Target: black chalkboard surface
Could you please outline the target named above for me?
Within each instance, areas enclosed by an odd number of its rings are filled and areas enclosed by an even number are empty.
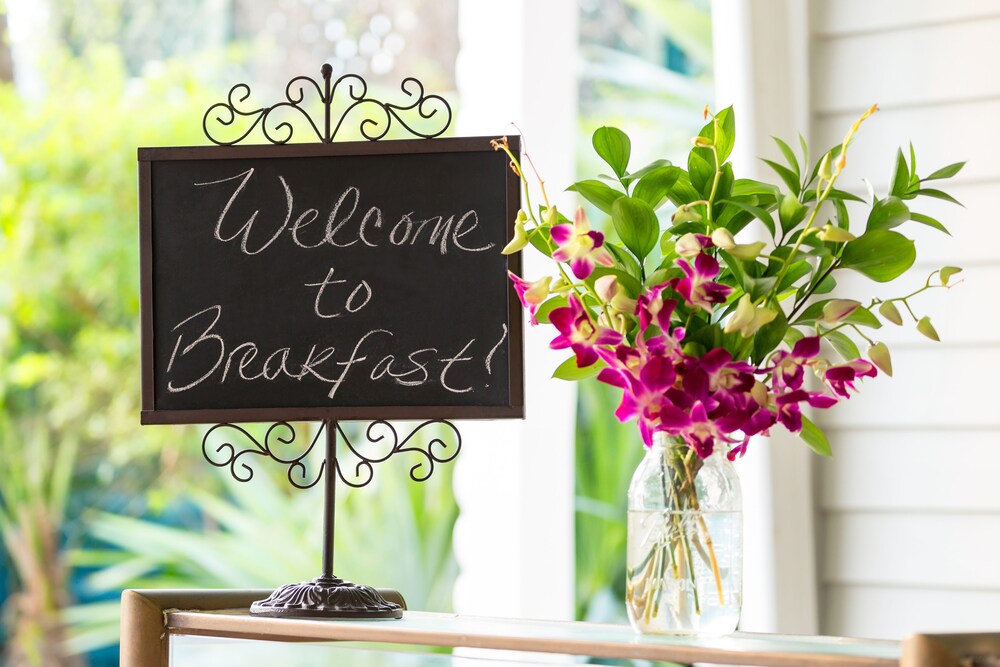
[[[139,148],[143,361],[142,424],[331,419],[412,418],[494,418],[523,416],[521,311],[506,271],[519,272],[519,256],[502,256],[519,204],[518,182],[502,153],[492,151],[488,137],[278,146]]]

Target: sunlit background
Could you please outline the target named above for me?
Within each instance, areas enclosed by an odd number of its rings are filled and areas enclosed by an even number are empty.
[[[489,135],[524,132],[525,145],[553,192],[602,170],[589,138],[602,125],[618,125],[632,137],[633,165],[685,155],[707,105],[735,103],[739,134],[735,166],[745,176],[766,176],[756,157],[775,154],[767,135],[806,136],[820,150],[834,144],[859,111],[878,101],[884,109],[859,137],[850,188],[864,194],[863,176],[883,188],[896,147],[913,139],[931,167],[972,159],[954,193],[970,208],[938,211],[956,238],[930,247],[920,266],[967,265],[968,285],[927,303],[946,342],[936,349],[893,331],[897,374],[825,420],[837,457],[820,463],[795,441],[757,442],[740,465],[747,497],[746,629],[894,637],[918,630],[977,629],[1000,625],[1000,578],[988,555],[1000,552],[997,424],[987,400],[957,380],[976,366],[997,367],[997,337],[972,315],[996,282],[996,225],[978,227],[1000,175],[989,159],[1000,146],[992,125],[1000,89],[981,52],[997,55],[1000,12],[981,2],[845,2],[662,0],[267,0],[0,0],[0,498],[2,634],[4,665],[117,665],[118,597],[124,587],[268,588],[319,574],[321,497],[289,488],[283,470],[260,462],[252,483],[239,484],[201,458],[202,427],[139,427],[136,146],[205,144],[201,116],[237,82],[248,82],[261,103],[276,101],[293,75],[317,75],[322,64],[366,77],[378,97],[393,98],[403,77],[415,76],[457,111],[451,133]],[[338,575],[404,591],[411,609],[624,622],[625,490],[642,450],[634,428],[614,421],[615,391],[591,382],[573,388],[546,379],[557,362],[541,332],[528,332],[528,421],[463,425],[464,453],[425,484],[409,483],[407,460],[380,468],[373,486],[338,495]],[[578,204],[570,192],[558,196],[564,210]]]

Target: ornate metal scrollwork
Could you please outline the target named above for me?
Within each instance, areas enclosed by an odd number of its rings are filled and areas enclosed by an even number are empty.
[[[203,118],[203,131],[208,139],[218,145],[234,145],[248,137],[258,125],[267,141],[274,144],[287,144],[295,135],[296,123],[311,130],[317,139],[324,143],[331,143],[352,114],[362,116],[357,129],[366,140],[378,141],[387,135],[394,122],[416,137],[431,138],[442,135],[451,124],[452,111],[446,100],[438,95],[427,95],[421,82],[413,77],[404,78],[399,87],[403,95],[399,103],[385,102],[369,96],[367,81],[355,74],[344,74],[331,83],[332,67],[325,63],[321,69],[323,85],[308,76],[298,76],[289,81],[285,88],[285,99],[270,106],[257,107],[250,101],[251,91],[247,84],[240,83],[231,88],[226,100],[209,106]],[[218,132],[239,125],[240,120],[250,125],[232,140],[221,139]],[[314,118],[309,110],[318,104],[322,109],[321,121]],[[433,123],[428,131],[417,126],[418,123]],[[375,117],[360,114],[364,110],[375,112]],[[307,98],[314,98],[311,107],[307,108]],[[338,99],[338,91],[343,91],[344,95]]]
[[[307,489],[316,485],[322,477],[324,464],[319,465],[313,476],[309,474],[306,461],[325,429],[325,425],[318,430],[307,447],[291,456],[284,454],[288,447],[295,444],[296,434],[294,427],[289,422],[277,422],[268,427],[262,442],[240,425],[226,423],[215,425],[206,432],[203,438],[202,449],[205,459],[215,467],[228,468],[232,477],[239,482],[248,482],[253,478],[254,470],[246,461],[245,457],[260,457],[273,460],[287,467],[287,478],[292,485],[300,489]],[[245,442],[237,445],[222,434],[229,431]]]
[[[418,460],[410,467],[409,476],[413,481],[422,482],[432,477],[436,465],[451,462],[461,452],[462,436],[455,425],[445,420],[430,420],[420,423],[403,439],[389,421],[379,420],[370,423],[363,432],[367,443],[360,445],[353,444],[341,425],[336,424],[338,438],[350,456],[336,458],[336,476],[348,486],[359,488],[368,485],[374,478],[375,466],[398,454],[417,454]],[[319,463],[314,471],[309,471],[306,461],[328,426],[324,423],[301,451],[295,449],[296,431],[289,422],[276,422],[269,427],[261,441],[242,426],[228,423],[218,424],[209,429],[203,438],[202,448],[205,459],[214,466],[229,469],[231,475],[236,481],[247,482],[253,478],[254,471],[247,457],[259,457],[272,460],[287,467],[287,478],[292,485],[300,489],[308,489],[316,485],[324,475],[325,462]],[[419,432],[434,425],[443,427],[445,432],[433,435],[423,446],[412,441]],[[345,462],[351,470],[345,473]],[[234,443],[234,436],[243,443]]]
[[[451,422],[444,420],[428,420],[415,427],[406,437],[401,439],[395,428],[389,421],[379,420],[370,423],[365,430],[365,438],[370,445],[381,446],[380,453],[374,454],[369,451],[363,451],[357,446],[352,444],[338,423],[338,434],[355,460],[353,467],[353,475],[346,475],[341,457],[337,457],[337,473],[340,480],[349,486],[359,488],[367,485],[374,477],[374,466],[387,460],[394,455],[404,453],[416,453],[420,459],[410,468],[409,475],[413,481],[422,482],[430,478],[434,471],[436,464],[449,462],[455,459],[461,450],[462,441],[460,432]],[[431,425],[439,425],[450,431],[451,437],[446,433],[436,435],[429,440],[424,448],[416,444],[409,444],[416,434]],[[452,442],[446,441],[452,437]]]

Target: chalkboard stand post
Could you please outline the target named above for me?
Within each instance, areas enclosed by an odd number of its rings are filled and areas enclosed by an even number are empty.
[[[250,615],[273,617],[308,617],[354,619],[397,619],[402,617],[402,607],[395,603],[385,600],[380,593],[370,586],[352,583],[335,576],[333,572],[335,509],[337,470],[336,448],[338,426],[335,420],[324,421],[326,436],[326,448],[323,468],[324,482],[324,510],[322,575],[310,581],[283,585],[264,600],[254,602],[250,608]]]

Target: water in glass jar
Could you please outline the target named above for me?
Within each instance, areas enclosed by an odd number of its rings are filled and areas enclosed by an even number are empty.
[[[633,627],[645,633],[721,636],[735,631],[741,608],[742,574],[742,517],[739,511],[628,511],[628,534],[640,537],[628,541],[626,590],[628,614]]]

